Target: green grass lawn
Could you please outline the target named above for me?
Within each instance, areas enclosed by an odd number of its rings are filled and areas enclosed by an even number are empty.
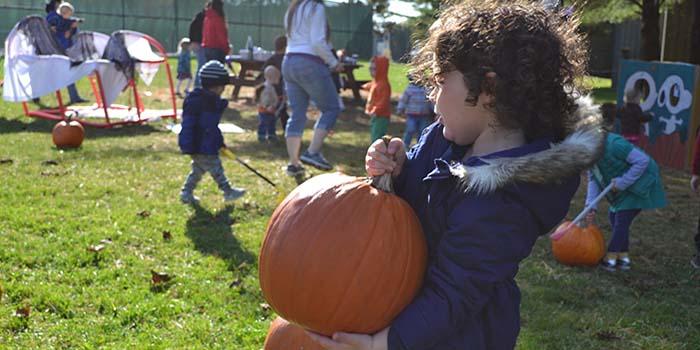
[[[273,313],[264,306],[257,278],[257,257],[267,221],[275,207],[275,194],[271,187],[234,162],[225,161],[226,174],[234,185],[248,188],[249,194],[234,206],[225,207],[213,181],[207,177],[196,191],[203,203],[195,209],[179,204],[178,191],[189,169],[188,158],[179,154],[176,135],[165,130],[165,123],[105,130],[89,128],[81,150],[61,152],[52,146],[50,132],[54,123],[22,117],[20,105],[0,102],[0,201],[0,349],[126,349],[260,349]],[[593,269],[563,267],[551,257],[548,239],[541,239],[523,265],[517,279],[522,289],[522,328],[517,349],[700,349],[700,273],[689,269],[692,233],[699,211],[697,199],[688,195],[687,174],[666,169],[662,170],[671,205],[662,211],[643,213],[633,227],[631,246],[635,269],[628,273],[606,273]],[[324,151],[340,170],[355,175],[363,175],[363,156],[369,140],[367,121],[362,115],[362,105],[349,103]],[[242,135],[225,135],[226,141],[238,154],[288,192],[297,185],[280,170],[287,163],[283,146],[260,146],[253,131]],[[252,131],[257,123],[253,105],[238,102],[223,118]],[[152,106],[167,106],[162,93],[164,78],[160,73],[153,88]],[[170,274],[172,281],[156,288],[151,284],[151,270]],[[398,118],[390,124],[390,133],[399,135],[404,127]],[[571,212],[580,210],[585,187],[580,188]],[[406,68],[393,64],[392,79],[401,79]],[[105,246],[100,252],[89,251],[97,245]],[[28,317],[17,316],[28,306]],[[81,91],[88,96],[85,84],[80,84]]]

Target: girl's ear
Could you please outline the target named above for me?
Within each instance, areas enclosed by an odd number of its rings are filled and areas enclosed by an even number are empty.
[[[497,81],[497,74],[494,72],[487,72],[484,77],[482,82],[481,93],[479,97],[480,102],[484,105],[488,106],[492,105],[495,101],[495,89]]]

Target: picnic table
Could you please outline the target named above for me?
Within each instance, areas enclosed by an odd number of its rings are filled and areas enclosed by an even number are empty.
[[[260,60],[250,59],[236,55],[230,55],[226,57],[226,62],[234,73],[231,77],[231,83],[234,87],[232,95],[232,100],[237,100],[242,87],[255,87],[263,83],[264,78],[262,74],[263,66],[265,62]],[[363,82],[358,82],[355,78],[353,71],[363,66],[356,64],[350,64],[344,63],[344,71],[340,73],[346,77],[345,84],[343,90],[352,89],[355,100],[361,100],[360,90]],[[238,63],[241,67],[237,74],[236,74],[231,65],[233,63]]]

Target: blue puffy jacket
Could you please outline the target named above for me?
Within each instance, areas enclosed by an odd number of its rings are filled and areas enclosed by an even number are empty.
[[[178,143],[182,153],[189,154],[197,154],[218,155],[219,151],[224,145],[223,135],[218,127],[223,112],[228,104],[228,101],[205,89],[197,88],[191,92],[185,100],[183,105],[182,124],[182,129],[179,135]]]
[[[579,172],[591,165],[602,150],[604,134],[594,127],[588,132],[579,133],[559,144],[551,144],[552,139],[538,139],[520,147],[464,160],[468,147],[454,145],[443,137],[443,125],[435,123],[426,130],[417,146],[410,151],[402,172],[395,182],[396,193],[412,206],[421,222],[428,246],[429,259],[423,287],[417,296],[390,325],[388,349],[393,350],[501,350],[514,348],[520,328],[519,308],[521,295],[515,280],[519,263],[529,255],[538,237],[554,228],[566,215],[571,200],[579,184]]]

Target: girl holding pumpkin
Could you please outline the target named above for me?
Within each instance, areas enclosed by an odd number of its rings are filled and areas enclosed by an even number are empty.
[[[453,5],[443,11],[414,59],[414,74],[421,84],[432,87],[431,97],[435,102],[438,121],[427,128],[416,146],[407,152],[402,140],[395,138],[386,145],[380,140],[372,144],[366,155],[366,169],[370,177],[390,173],[394,176],[396,193],[411,205],[420,220],[428,247],[428,265],[423,285],[416,298],[384,330],[372,335],[337,333],[330,338],[311,333],[311,337],[327,349],[511,349],[515,346],[520,327],[520,292],[514,279],[520,262],[528,256],[538,237],[553,229],[567,214],[570,202],[579,185],[579,173],[594,164],[602,151],[604,133],[596,116],[598,112],[578,96],[575,89],[585,71],[586,51],[583,38],[577,32],[578,19],[547,11],[538,4],[528,1],[473,0]]]
[[[607,254],[601,262],[601,267],[607,271],[626,270],[631,269],[631,261],[629,257],[629,232],[632,222],[643,209],[651,209],[664,207],[666,203],[665,195],[661,181],[658,166],[654,160],[627,140],[623,136],[610,132],[606,138],[604,155],[588,173],[588,187],[586,205],[590,204],[600,193],[601,189],[613,183],[613,189],[606,197],[610,203],[609,210],[609,218],[612,229],[612,236],[609,242]],[[615,113],[603,113],[604,120],[608,129],[612,129],[615,122]],[[588,216],[589,223],[593,222],[596,215],[595,209]]]

